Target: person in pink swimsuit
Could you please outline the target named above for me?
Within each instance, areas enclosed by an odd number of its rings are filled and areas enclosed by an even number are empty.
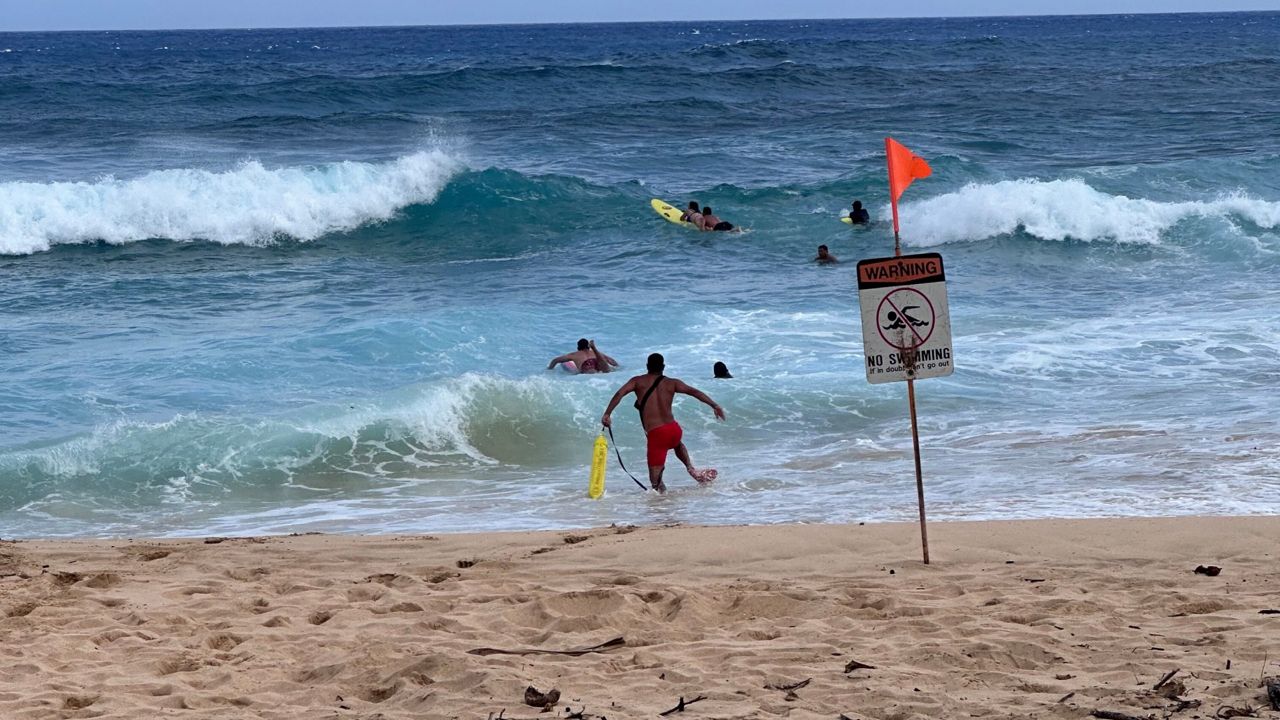
[[[611,371],[619,365],[616,360],[600,351],[596,347],[593,340],[583,338],[578,341],[576,351],[557,357],[550,361],[547,370],[554,369],[557,365],[564,364],[567,370],[581,374],[603,373]]]
[[[647,358],[647,374],[633,377],[614,394],[600,422],[606,427],[611,427],[611,414],[626,394],[634,392],[638,398],[635,404],[647,437],[647,457],[651,486],[659,493],[665,492],[663,474],[668,452],[674,450],[678,459],[683,463],[691,477],[700,483],[706,483],[716,479],[717,471],[713,469],[696,469],[692,463],[687,449],[682,440],[682,428],[674,419],[672,406],[676,393],[688,394],[711,407],[717,419],[723,421],[725,417],[724,410],[703,392],[677,379],[664,377],[665,362],[662,354],[654,353]]]

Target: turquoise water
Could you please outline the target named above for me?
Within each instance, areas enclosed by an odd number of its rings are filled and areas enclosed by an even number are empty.
[[[305,531],[412,532],[572,527],[623,522],[771,523],[913,519],[916,507],[904,386],[865,383],[853,260],[893,254],[882,140],[889,133],[929,160],[935,175],[912,185],[901,208],[905,251],[940,251],[946,260],[957,373],[917,384],[930,517],[956,519],[1280,511],[1276,384],[1280,377],[1276,278],[1280,263],[1280,13],[1209,15],[138,33],[0,33],[0,534],[19,537],[268,533]],[[670,372],[709,392],[729,413],[723,425],[691,399],[676,408],[696,463],[719,466],[721,480],[700,490],[670,467],[671,496],[645,496],[612,464],[605,500],[583,499],[599,413],[624,376],[572,377],[542,369],[584,335],[638,373],[648,352],[666,353]],[[650,197],[707,202],[745,234],[696,234],[664,222],[647,207]],[[620,412],[616,432],[629,468],[643,466],[643,440],[634,413]],[[866,202],[877,223],[857,230],[835,221],[854,197]],[[845,262],[831,269],[808,263],[821,242]],[[711,381],[713,361],[725,360],[736,379]]]

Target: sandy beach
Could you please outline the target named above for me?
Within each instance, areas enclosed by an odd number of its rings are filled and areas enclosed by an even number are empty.
[[[558,532],[386,537],[313,535],[257,538],[0,543],[0,718],[459,718],[650,717],[700,697],[670,718],[1082,718],[1097,710],[1154,718],[1207,718],[1252,706],[1260,717],[1272,716],[1260,678],[1280,675],[1280,613],[1279,517],[946,523],[930,525],[932,565],[922,565],[915,525],[611,528]],[[529,687],[560,694],[549,710],[524,704]],[[581,654],[473,652],[479,649],[561,651],[603,646]],[[1193,572],[1198,565],[1221,567],[1217,577]]]

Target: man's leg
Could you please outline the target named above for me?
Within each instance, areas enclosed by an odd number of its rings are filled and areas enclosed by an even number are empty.
[[[663,480],[664,466],[649,466],[649,472],[651,485],[656,492],[661,493],[665,493],[665,487]]]
[[[695,477],[696,469],[693,465],[689,454],[685,445],[682,441],[674,450],[676,457],[683,463],[691,477]]]
[[[713,469],[698,470],[693,465],[689,454],[685,445],[681,442],[675,449],[675,453],[678,459],[685,465],[686,469],[691,477],[700,483],[706,483],[715,479],[718,475],[717,471]]]

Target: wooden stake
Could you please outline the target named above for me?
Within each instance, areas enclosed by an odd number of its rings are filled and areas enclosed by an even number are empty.
[[[907,381],[913,444],[915,472],[917,487],[919,515],[922,541],[923,561],[926,565],[930,563],[927,537],[926,516],[918,427],[914,389],[914,380],[908,379]]]
[[[929,557],[927,537],[926,518],[920,448],[914,389],[914,380],[909,378],[907,382],[913,444],[914,462],[918,496],[918,504],[922,541],[923,564],[929,564]],[[915,343],[909,352],[904,354],[904,362],[909,374],[914,374],[915,348]],[[900,235],[897,228],[895,203],[895,257],[901,257]]]

